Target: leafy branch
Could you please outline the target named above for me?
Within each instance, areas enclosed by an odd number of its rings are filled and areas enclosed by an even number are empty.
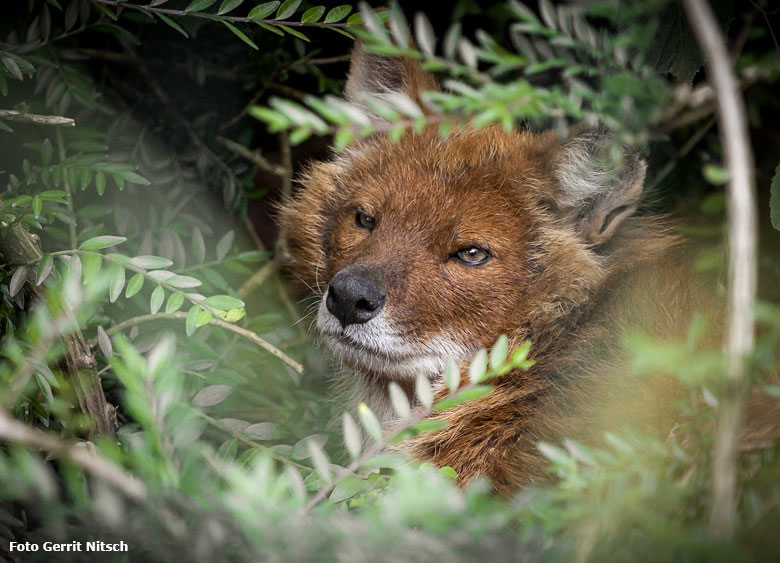
[[[325,6],[315,6],[305,11],[299,20],[287,19],[295,14],[303,0],[291,0],[266,2],[255,7],[245,16],[230,16],[224,15],[238,7],[240,2],[224,0],[217,13],[203,12],[214,4],[217,0],[194,0],[183,10],[158,7],[161,2],[156,6],[136,4],[114,0],[93,0],[113,19],[117,19],[118,14],[110,11],[106,6],[137,10],[153,18],[152,14],[156,15],[159,19],[186,37],[190,35],[170,16],[181,17],[191,17],[220,22],[243,41],[256,50],[257,46],[248,36],[233,24],[240,23],[254,23],[266,30],[279,35],[288,34],[308,42],[309,38],[295,28],[311,27],[328,28],[353,38],[346,28],[352,29],[362,23],[361,13],[352,14],[346,21],[342,22],[352,10],[351,5],[344,5],[333,8],[326,14]],[[276,12],[273,18],[267,17]]]
[[[463,403],[480,398],[493,391],[494,387],[483,382],[503,376],[516,369],[527,370],[536,362],[528,359],[531,343],[525,340],[508,358],[508,338],[503,334],[495,343],[489,356],[486,349],[480,349],[471,360],[468,371],[468,384],[461,386],[460,368],[451,360],[447,362],[443,379],[449,391],[444,397],[434,403],[434,392],[427,377],[420,375],[415,380],[415,394],[420,407],[413,411],[406,394],[395,381],[389,384],[389,394],[395,411],[399,418],[399,423],[393,425],[392,431],[383,434],[380,424],[376,416],[364,402],[359,405],[358,414],[364,429],[375,442],[361,455],[362,441],[359,430],[350,413],[343,413],[343,431],[345,444],[354,461],[332,478],[325,462],[316,463],[318,458],[325,455],[312,445],[312,456],[315,461],[315,469],[326,484],[305,504],[304,511],[309,511],[322,502],[342,478],[352,474],[393,443],[409,439],[420,433],[439,430],[447,426],[447,422],[429,417]]]
[[[277,357],[299,374],[303,374],[303,366],[288,356],[278,348],[253,332],[235,325],[212,317],[206,324],[217,326],[240,336]],[[121,322],[109,328],[104,331],[107,336],[111,336],[134,326],[154,321],[174,319],[179,320],[187,320],[189,314],[181,312],[166,312],[143,315],[131,318]],[[99,343],[98,337],[87,342],[92,347]]]

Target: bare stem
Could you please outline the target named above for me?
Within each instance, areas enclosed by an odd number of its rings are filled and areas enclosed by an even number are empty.
[[[729,540],[734,534],[737,494],[737,465],[738,445],[745,399],[744,389],[747,378],[746,360],[754,345],[754,317],[753,306],[756,294],[757,262],[756,208],[752,151],[748,135],[745,109],[738,85],[731,68],[731,61],[711,8],[704,0],[683,0],[689,21],[706,57],[710,81],[715,91],[720,135],[730,179],[727,192],[727,206],[729,222],[729,288],[727,348],[727,388],[721,403],[713,456],[713,481],[709,520],[709,530],[712,536]]]
[[[0,410],[0,440],[9,443],[40,449],[49,453],[63,457],[83,469],[113,486],[127,497],[136,501],[144,501],[147,496],[147,491],[142,483],[111,462],[93,453],[90,449],[66,442],[53,434],[40,431],[15,420],[6,413]]]
[[[60,116],[42,115],[32,114],[17,110],[6,110],[0,109],[0,119],[4,120],[22,122],[45,125],[60,126],[75,126],[75,120],[71,118]]]
[[[236,142],[218,135],[216,140],[230,150],[248,160],[260,168],[268,172],[277,176],[284,176],[287,170],[281,165],[271,162],[256,151],[253,151]]]
[[[68,223],[70,243],[73,248],[78,247],[76,216],[73,201],[72,193],[67,174],[63,174],[63,185],[66,196],[67,206],[73,220],[74,221]],[[56,139],[58,148],[59,158],[61,162],[64,162],[66,158],[66,152],[61,130],[57,128],[56,133]]]
[[[303,374],[303,366],[298,362],[292,359],[279,349],[254,333],[248,330],[215,318],[212,318],[208,323],[240,335],[278,358],[293,369],[299,374]],[[148,322],[160,320],[168,320],[172,319],[183,320],[187,318],[187,313],[181,312],[176,312],[172,313],[160,313],[143,315],[126,320],[106,330],[106,334],[110,336],[131,327]],[[87,343],[91,346],[97,345],[97,340],[93,339]]]

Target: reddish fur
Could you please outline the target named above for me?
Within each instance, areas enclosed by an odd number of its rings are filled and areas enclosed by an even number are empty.
[[[621,334],[634,327],[667,337],[679,336],[687,327],[691,312],[701,305],[676,249],[678,241],[662,218],[627,217],[598,249],[586,241],[575,223],[561,211],[560,190],[553,171],[566,156],[565,143],[552,133],[506,132],[497,127],[459,130],[443,141],[432,127],[393,143],[383,135],[372,137],[333,161],[313,165],[301,180],[305,188],[281,206],[279,218],[287,265],[296,278],[321,293],[331,278],[345,266],[359,263],[381,271],[387,281],[387,313],[411,336],[423,340],[444,330],[471,348],[490,346],[501,333],[509,334],[512,346],[531,338],[536,365],[527,372],[512,373],[499,380],[495,392],[437,415],[450,423],[446,430],[423,434],[401,446],[416,458],[454,467],[462,484],[480,475],[488,477],[500,493],[508,494],[544,473],[535,443],[572,434],[586,440],[617,419],[663,430],[663,407],[668,406],[668,393],[651,392],[652,385],[627,377],[627,365],[621,351]],[[454,252],[475,242],[487,246],[495,257],[481,267],[467,267],[447,258]],[[355,227],[354,212],[357,207],[378,218],[373,234]],[[360,374],[384,391],[388,379],[378,373]],[[431,78],[417,76],[404,82],[431,86]],[[404,73],[421,73],[406,61]],[[411,381],[401,381],[411,395]],[[446,392],[438,381],[440,395]]]

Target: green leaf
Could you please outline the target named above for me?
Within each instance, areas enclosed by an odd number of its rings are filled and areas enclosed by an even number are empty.
[[[46,254],[41,260],[38,267],[36,279],[36,286],[40,286],[44,282],[51,272],[53,267],[53,258],[50,254]]]
[[[196,331],[198,327],[197,323],[199,314],[203,310],[197,305],[193,305],[188,312],[185,325],[187,335],[192,336]]]
[[[302,0],[285,0],[280,7],[276,14],[275,19],[279,20],[283,20],[293,15],[301,3]]]
[[[217,0],[194,0],[185,8],[185,12],[198,12],[203,10],[209,7],[214,4]]]
[[[365,403],[361,402],[358,406],[358,412],[362,425],[370,436],[377,441],[381,441],[381,425],[373,412]]]
[[[132,277],[127,285],[125,296],[126,298],[130,298],[136,294],[142,289],[145,279],[143,275],[138,273]]]
[[[113,354],[113,350],[111,341],[102,326],[98,326],[97,331],[98,345],[104,355],[109,359]]]
[[[344,441],[348,451],[353,459],[355,459],[360,455],[362,447],[362,439],[360,430],[352,417],[348,412],[343,412],[343,427]]]
[[[221,5],[217,13],[218,15],[222,15],[227,13],[231,11],[240,6],[243,2],[243,0],[224,0]]]
[[[118,173],[124,180],[130,183],[144,185],[149,185],[152,183],[147,179],[133,171],[123,171]]]
[[[241,308],[245,307],[245,303],[241,300],[228,295],[216,295],[207,298],[203,302],[204,305],[217,309],[228,311],[232,309]]]
[[[770,192],[770,214],[772,226],[776,229],[780,231],[780,163],[776,169],[771,183]]]
[[[10,56],[7,56],[0,59],[8,71],[18,80],[23,80],[23,75],[16,61]]]
[[[198,261],[200,264],[204,261],[206,252],[206,248],[204,239],[202,233],[198,227],[194,227],[192,234],[192,247]]]
[[[363,18],[362,13],[358,12],[357,12],[353,14],[348,18],[346,23],[349,25],[361,25],[363,22]]]
[[[224,401],[229,396],[233,389],[228,385],[220,384],[218,385],[210,385],[200,390],[193,398],[192,402],[194,406],[201,407],[207,407],[214,406]]]
[[[292,146],[296,146],[307,139],[311,136],[311,130],[304,128],[299,128],[291,132],[289,136],[289,141]]]
[[[491,392],[494,388],[489,385],[480,385],[468,388],[463,390],[454,396],[440,401],[435,405],[434,410],[441,411],[448,409],[452,407],[481,397]]]
[[[727,169],[721,166],[713,164],[705,164],[702,170],[703,175],[708,182],[714,185],[722,185],[727,183],[729,179],[729,174]]]
[[[301,32],[289,27],[285,25],[279,24],[278,27],[288,33],[298,38],[307,42],[310,42],[309,38]]]
[[[247,17],[250,19],[263,19],[272,14],[281,3],[277,0],[272,1],[264,3],[257,6],[250,11]]]
[[[508,351],[508,339],[506,334],[502,334],[495,343],[490,353],[489,363],[491,370],[496,370],[503,365],[506,360]]]
[[[427,56],[432,57],[435,55],[435,50],[436,38],[431,24],[427,17],[422,12],[418,12],[415,17],[415,37],[420,48]]]
[[[440,475],[449,480],[453,480],[457,478],[457,473],[452,467],[448,466],[442,466],[438,471]]]
[[[242,261],[242,262],[253,263],[261,262],[269,259],[273,255],[270,251],[264,250],[259,250],[255,251],[249,251],[243,252],[239,254],[234,257],[235,258]]]
[[[123,266],[119,265],[115,265],[110,275],[109,295],[109,299],[111,303],[115,302],[122,292],[125,282],[125,270]]]
[[[340,21],[346,17],[352,10],[352,5],[341,5],[330,10],[324,19],[323,23],[336,23]]]
[[[197,316],[196,322],[196,326],[199,327],[205,326],[207,324],[213,319],[213,315],[210,311],[204,310],[199,312]]]
[[[101,196],[104,194],[106,185],[106,178],[104,172],[98,171],[95,178],[96,184],[96,189],[99,196]]]
[[[418,373],[415,382],[415,394],[422,405],[426,408],[430,408],[433,403],[434,396],[430,382],[427,376],[422,373]]]
[[[358,494],[369,490],[371,487],[367,480],[365,480],[355,475],[348,475],[348,476],[340,480],[333,490],[329,498],[330,502],[340,502],[348,499]]]
[[[83,284],[85,285],[92,281],[100,270],[103,262],[101,255],[89,253],[84,255],[82,258],[82,276]]]
[[[198,287],[202,285],[201,281],[193,277],[189,276],[175,275],[165,280],[165,283],[173,287],[184,289],[193,288]]]
[[[167,16],[159,12],[155,12],[158,17],[165,23],[183,35],[184,37],[189,38],[189,36],[185,30],[177,23],[173,20]]]
[[[27,279],[27,270],[26,266],[21,266],[16,269],[11,277],[9,284],[9,293],[11,297],[15,296],[24,285]]]
[[[416,432],[424,432],[435,431],[440,430],[446,428],[449,424],[448,422],[443,420],[429,419],[423,419],[413,425],[410,429]]]
[[[473,383],[478,383],[484,379],[487,369],[487,362],[488,358],[486,349],[480,348],[474,356],[469,367],[469,380]]]
[[[231,230],[226,233],[218,242],[216,248],[217,261],[222,261],[226,257],[232,246],[234,238],[234,232]]]
[[[237,36],[244,42],[255,50],[259,50],[258,46],[245,34],[238,29],[232,24],[226,21],[221,22],[232,32]]]
[[[453,358],[447,358],[445,365],[444,378],[446,384],[451,392],[455,392],[458,388],[460,384],[460,371],[459,367]]]
[[[147,269],[155,269],[164,268],[170,266],[173,262],[166,258],[150,255],[144,255],[140,256],[137,256],[130,259],[130,263],[135,267]]]
[[[42,143],[41,150],[42,163],[45,167],[50,163],[53,155],[53,147],[51,141],[47,138],[45,138]]]
[[[185,299],[183,294],[177,293],[171,293],[168,299],[165,310],[166,313],[172,313],[178,311],[184,303]]]
[[[106,248],[112,246],[125,242],[127,239],[126,237],[116,236],[104,235],[102,236],[97,236],[84,241],[79,247],[80,250],[89,251],[93,251]]]
[[[311,439],[307,444],[312,461],[316,472],[325,482],[330,482],[332,476],[329,462],[325,454],[319,445]]]
[[[37,196],[32,199],[31,207],[33,214],[37,217],[39,217],[42,211],[42,200],[38,197]]]
[[[79,180],[80,188],[83,191],[88,187],[91,181],[91,171],[87,168],[83,168],[81,171]]]
[[[303,23],[315,23],[319,21],[325,11],[325,6],[315,6],[305,11],[302,16],[301,21]]]
[[[409,417],[411,413],[411,409],[408,398],[405,391],[396,382],[391,381],[388,388],[392,406],[399,418],[403,420]]]
[[[156,314],[160,309],[165,298],[165,291],[162,286],[158,285],[153,291],[150,298],[150,308],[151,314]]]
[[[284,36],[284,33],[280,30],[278,29],[274,26],[267,24],[263,22],[258,21],[254,23],[265,29],[274,33],[281,36]],[[283,126],[278,129],[279,130],[283,129],[287,126]]]

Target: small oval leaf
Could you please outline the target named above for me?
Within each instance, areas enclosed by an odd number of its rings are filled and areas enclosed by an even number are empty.
[[[195,395],[192,401],[193,405],[200,407],[208,407],[216,405],[224,401],[228,397],[232,390],[231,386],[219,384],[217,385],[212,385],[204,388]]]

